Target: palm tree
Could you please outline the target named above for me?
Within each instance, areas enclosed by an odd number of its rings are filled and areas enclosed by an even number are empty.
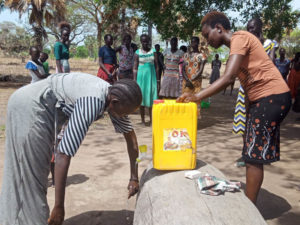
[[[0,13],[3,9],[4,11],[5,3],[4,5],[4,0],[0,0]]]
[[[41,50],[43,49],[43,40],[47,40],[47,34],[44,28],[44,25],[48,25],[53,21],[58,22],[64,20],[64,15],[66,11],[65,0],[6,0],[5,5],[10,8],[11,11],[18,11],[21,17],[27,11],[29,15],[29,23],[32,27],[34,34],[33,38],[34,38],[37,47]]]

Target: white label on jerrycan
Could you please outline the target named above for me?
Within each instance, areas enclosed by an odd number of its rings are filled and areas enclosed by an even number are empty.
[[[164,129],[163,132],[163,143],[164,143],[163,147],[163,151],[184,151],[187,149],[192,149],[192,143],[190,139],[189,135],[186,129],[185,128],[181,128],[177,129],[171,128],[173,129]]]

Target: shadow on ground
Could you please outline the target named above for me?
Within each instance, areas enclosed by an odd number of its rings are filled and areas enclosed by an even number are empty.
[[[287,212],[292,208],[288,201],[281,197],[270,192],[265,189],[262,188],[259,193],[257,201],[257,207],[264,219],[267,220],[278,218],[280,217]],[[246,187],[245,183],[242,183],[242,188],[244,191]],[[289,225],[289,223],[284,223],[285,225]],[[283,223],[280,223],[280,225],[283,225]],[[290,219],[292,220],[290,221],[296,221],[294,220]]]
[[[89,211],[70,218],[66,220],[63,224],[64,225],[132,225],[133,221],[133,215],[134,215],[133,211],[123,210],[119,211]]]
[[[68,177],[67,180],[67,186],[79,184],[86,182],[86,181],[90,178],[83,174],[75,174],[73,175]]]
[[[284,225],[295,225],[295,221],[300,221],[300,213],[289,212],[283,215],[279,218],[278,219],[279,223],[277,224]],[[296,224],[299,224],[300,222],[298,223]]]

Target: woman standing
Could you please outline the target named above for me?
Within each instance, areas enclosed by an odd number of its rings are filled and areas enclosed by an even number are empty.
[[[145,124],[145,107],[149,108],[150,121],[150,125],[152,121],[152,109],[153,101],[158,98],[157,93],[158,59],[155,49],[151,48],[150,43],[150,37],[143,33],[140,37],[142,48],[137,50],[134,59],[134,68],[133,72],[134,76],[134,80],[136,80],[141,89],[143,98],[142,103],[140,108],[141,118],[142,123]]]
[[[286,52],[284,48],[280,48],[279,53],[280,57],[279,59],[275,59],[275,64],[280,72],[284,79],[285,80],[287,81],[287,77],[289,73],[290,67],[290,60],[285,57]]]
[[[119,53],[119,71],[118,78],[121,79],[125,78],[132,79],[133,79],[133,60],[134,54],[133,49],[131,46],[131,41],[132,39],[130,35],[128,34],[126,34],[123,38],[123,44],[114,50]]]
[[[106,81],[112,84],[117,80],[116,78],[117,60],[116,55],[116,51],[111,47],[113,43],[113,38],[111,34],[106,34],[104,37],[105,45],[99,49],[98,55],[99,59],[99,68],[97,76]]]
[[[300,52],[297,52],[295,55],[294,59],[291,62],[291,69],[290,73],[288,77],[288,86],[289,86],[291,90],[292,98],[295,98],[297,94],[297,91],[299,87],[300,83]]]
[[[4,170],[0,203],[0,225],[46,225],[48,220],[48,225],[62,225],[64,218],[64,205],[66,180],[71,158],[75,155],[91,124],[102,116],[107,110],[116,131],[124,135],[127,145],[130,162],[130,178],[128,186],[128,197],[133,196],[139,189],[137,169],[135,162],[138,155],[138,145],[134,131],[127,115],[137,109],[140,105],[142,98],[140,89],[135,82],[127,79],[117,82],[111,86],[106,82],[92,75],[82,73],[54,74],[53,75],[41,81],[20,88],[10,97],[7,109],[6,140]],[[46,195],[47,193],[48,177],[54,140],[56,132],[55,128],[61,126],[69,117],[69,121],[64,135],[58,146],[55,167],[55,203],[50,218]]]
[[[217,78],[218,80],[220,76],[220,72],[221,64],[222,64],[220,60],[219,59],[219,54],[216,54],[215,56],[215,60],[212,61],[212,71],[210,79],[210,82],[209,83],[211,84],[217,80]]]
[[[170,42],[171,48],[164,51],[163,54],[165,58],[165,69],[161,87],[159,95],[162,97],[167,98],[177,98],[180,94],[180,87],[179,66],[180,60],[182,57],[184,53],[180,50],[178,48],[178,39],[175,37],[173,37]]]
[[[56,72],[59,73],[69,73],[70,71],[69,58],[69,49],[70,43],[69,38],[71,30],[71,27],[69,23],[65,22],[61,22],[59,25],[59,27],[61,35],[61,39],[56,42],[54,46],[54,53],[56,60]]]
[[[270,163],[280,160],[280,132],[280,124],[287,114],[291,105],[291,97],[288,86],[275,66],[265,51],[258,38],[246,31],[238,31],[234,33],[230,31],[230,22],[224,13],[213,11],[205,15],[201,22],[202,28],[202,34],[207,40],[212,47],[217,48],[224,44],[230,48],[230,54],[224,75],[207,88],[196,94],[186,93],[181,96],[178,101],[190,102],[188,101],[198,102],[217,93],[232,82],[237,75],[248,97],[250,104],[247,114],[247,124],[242,155],[246,163],[246,195],[255,205],[258,194],[263,181],[263,164]]]
[[[184,60],[182,72],[183,77],[182,88],[182,93],[197,93],[201,90],[202,84],[202,75],[206,61],[206,55],[200,52],[199,49],[199,43],[200,41],[198,37],[192,37],[191,40],[191,45],[189,51],[185,54],[184,55]],[[197,114],[199,118],[200,116],[200,109],[198,109],[198,113]]]

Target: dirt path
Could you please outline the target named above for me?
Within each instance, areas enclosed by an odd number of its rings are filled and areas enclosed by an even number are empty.
[[[126,150],[126,145],[121,135],[114,133],[110,120],[104,119],[92,125],[76,156],[72,160],[68,176],[68,184],[66,192],[66,218],[65,225],[130,225],[133,217],[134,200],[127,202],[126,197],[127,193],[126,188],[129,177],[129,162]],[[291,112],[281,126],[281,161],[265,167],[265,178],[258,202],[258,206],[262,214],[270,225],[295,225],[300,223],[300,166],[299,162],[300,156],[300,127],[299,114]],[[197,157],[202,160],[213,165],[219,169],[230,179],[245,182],[245,169],[234,167],[234,160],[241,156],[242,137],[231,134],[232,119],[237,89],[234,89],[234,96],[219,94],[213,97],[211,107],[202,111],[202,118],[199,124]],[[151,149],[151,127],[140,126],[140,118],[138,114],[131,115],[138,138],[139,144],[146,144]],[[7,100],[9,96],[16,88],[12,87],[6,88],[0,87],[0,126],[4,126]],[[2,181],[4,150],[4,142],[3,131],[0,130],[0,186]],[[51,209],[54,202],[54,189],[50,187],[48,191],[48,199]],[[145,167],[147,163],[142,163],[140,167],[140,176]]]

